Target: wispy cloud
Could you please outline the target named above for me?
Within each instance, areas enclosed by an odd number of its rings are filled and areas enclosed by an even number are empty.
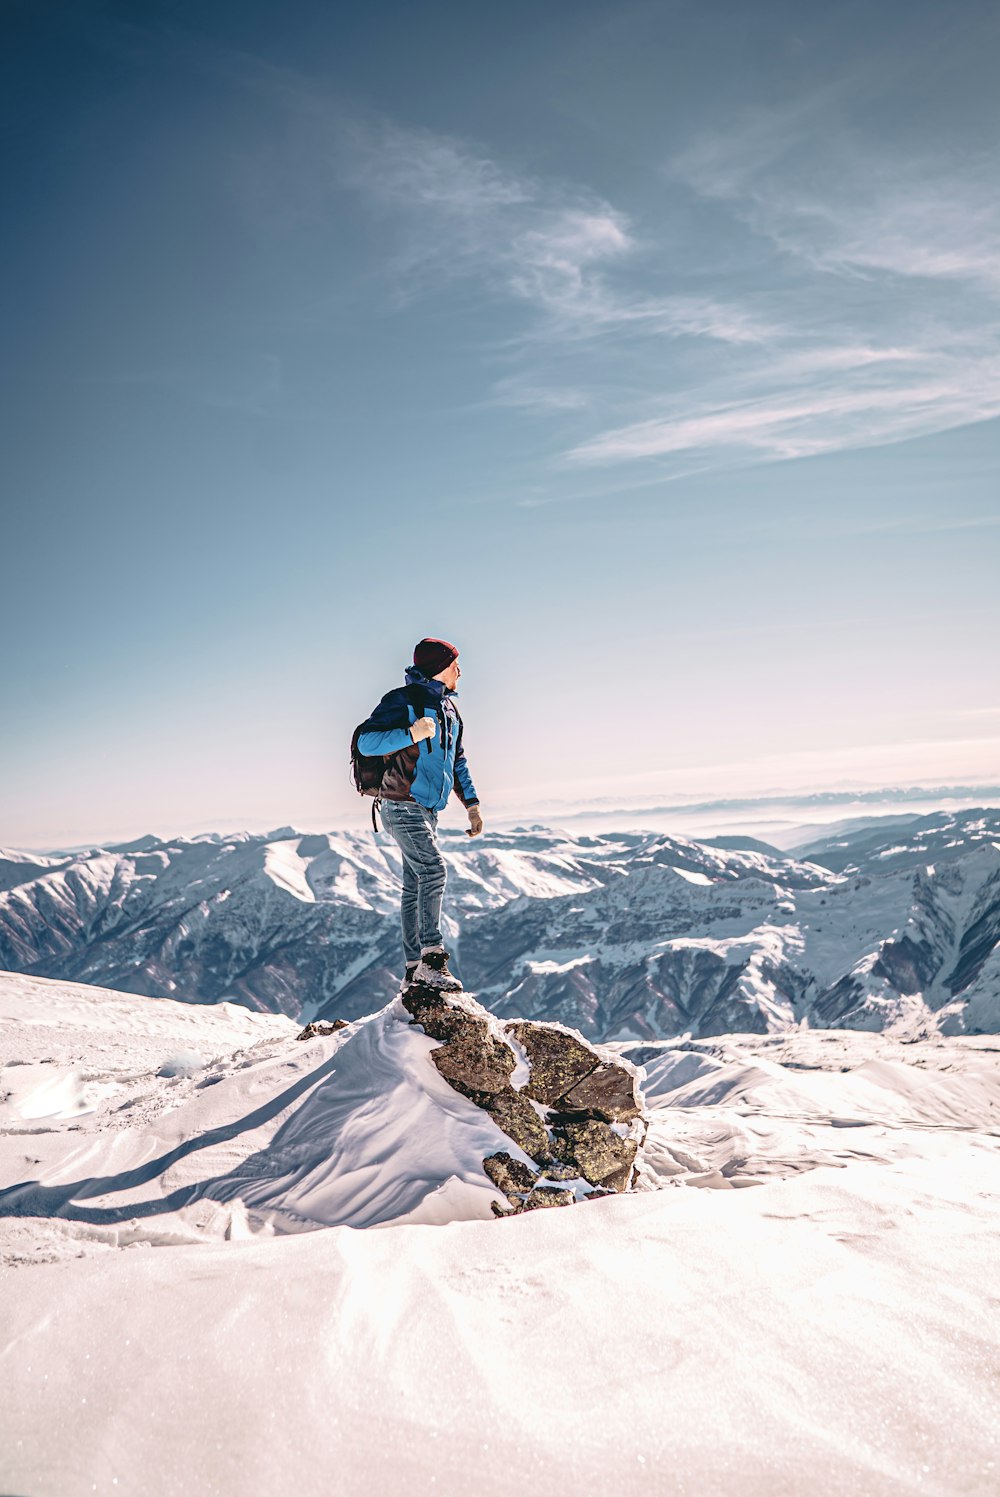
[[[1000,208],[994,152],[939,152],[904,156],[875,145],[847,129],[834,129],[815,108],[806,115],[797,107],[755,114],[733,130],[702,138],[670,163],[670,176],[691,186],[701,196],[729,205],[751,228],[794,257],[806,259],[816,267],[841,274],[886,273],[890,276],[966,283],[996,295],[1000,290]]]
[[[573,463],[610,463],[682,453],[739,450],[773,459],[801,458],[852,447],[896,441],[1000,415],[1000,361],[999,357],[945,369],[937,380],[919,379],[873,387],[869,382],[815,384],[802,395],[785,388],[753,400],[687,410],[611,429],[574,447],[566,456]]]
[[[736,371],[724,371],[692,391],[663,393],[658,411],[616,424],[575,444],[565,456],[572,466],[672,461],[679,453],[721,461],[801,458],[841,449],[894,442],[1000,416],[1000,197],[992,164],[984,159],[895,160],[844,136],[818,146],[823,120],[799,108],[753,116],[730,131],[699,140],[671,164],[670,181],[729,211],[733,220],[773,245],[772,296],[783,305],[781,331]],[[803,150],[803,130],[814,135]]]
[[[500,161],[484,145],[383,119],[357,119],[295,75],[268,69],[252,80],[297,121],[288,171],[310,214],[323,180],[328,194],[348,189],[365,203],[378,245],[377,271],[403,308],[419,297],[473,287],[481,339],[500,369],[489,403],[552,419],[549,489],[531,502],[563,497],[569,471],[634,468],[629,485],[651,471],[663,479],[706,468],[779,461],[896,442],[1000,416],[1000,198],[992,155],[938,145],[932,153],[890,147],[858,123],[849,85],[815,89],[799,102],[736,117],[685,145],[668,164],[659,182],[668,230],[658,231],[648,195],[645,217],[584,186]],[[881,101],[884,81],[873,74],[863,86]]]
[[[404,298],[443,282],[471,276],[528,312],[511,343],[523,367],[497,382],[495,402],[550,414],[575,412],[588,425],[564,455],[573,468],[655,461],[667,476],[681,454],[685,464],[782,460],[905,439],[1000,415],[1000,200],[985,161],[968,161],[949,174],[946,161],[897,163],[841,136],[827,147],[801,150],[802,131],[822,132],[815,102],[808,112],[772,112],[695,143],[670,165],[670,186],[727,210],[733,222],[774,246],[765,284],[740,298],[696,292],[679,272],[670,290],[654,290],[656,247],[619,208],[583,189],[510,171],[462,142],[385,123],[350,129],[348,179],[398,225],[392,267]],[[664,338],[730,349],[730,355],[664,371],[654,346]],[[591,357],[572,352],[597,341]]]
[[[586,410],[593,400],[587,391],[575,388],[541,384],[532,381],[530,377],[514,375],[497,380],[490,404],[509,407],[540,414]]]
[[[516,299],[544,317],[541,325],[524,329],[524,336],[573,340],[631,330],[654,335],[707,338],[727,343],[761,343],[773,331],[748,309],[703,295],[652,296],[627,285],[627,269],[644,253],[627,215],[587,190],[508,171],[462,142],[382,122],[379,126],[353,125],[344,133],[348,149],[344,165],[345,179],[400,221],[393,267],[404,296],[435,281],[470,276],[483,279],[496,294]]]

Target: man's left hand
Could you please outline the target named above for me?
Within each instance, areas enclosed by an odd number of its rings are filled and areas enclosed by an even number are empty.
[[[468,813],[470,824],[467,835],[474,837],[482,833],[483,829],[483,821],[478,804],[468,807]]]

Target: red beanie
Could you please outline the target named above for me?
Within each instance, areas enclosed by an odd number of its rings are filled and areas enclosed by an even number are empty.
[[[412,663],[429,678],[436,676],[447,668],[458,657],[459,651],[455,646],[444,640],[433,638],[424,638],[415,646]]]

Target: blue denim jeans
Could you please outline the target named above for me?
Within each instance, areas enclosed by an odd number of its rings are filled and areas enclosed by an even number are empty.
[[[413,800],[401,801],[386,800],[381,803],[380,812],[383,829],[399,844],[402,854],[403,882],[401,908],[401,922],[404,957],[407,962],[419,961],[422,948],[442,946],[441,915],[447,869],[436,842],[438,813]]]

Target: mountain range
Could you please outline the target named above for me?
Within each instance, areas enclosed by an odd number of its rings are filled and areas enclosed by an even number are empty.
[[[955,1034],[1000,1031],[1000,811],[979,809],[844,823],[789,853],[741,836],[702,842],[650,832],[574,836],[558,829],[533,825],[470,840],[459,830],[442,830],[441,845],[449,867],[444,930],[461,979],[498,1015],[570,1023],[591,1039],[629,1041],[738,1032],[774,1033],[796,1026]],[[0,969],[198,1003],[225,1000],[303,1020],[361,1017],[388,1001],[397,987],[401,961],[398,926],[399,852],[386,837],[342,832],[311,834],[284,827],[272,833],[155,838],[65,853],[0,852]]]

